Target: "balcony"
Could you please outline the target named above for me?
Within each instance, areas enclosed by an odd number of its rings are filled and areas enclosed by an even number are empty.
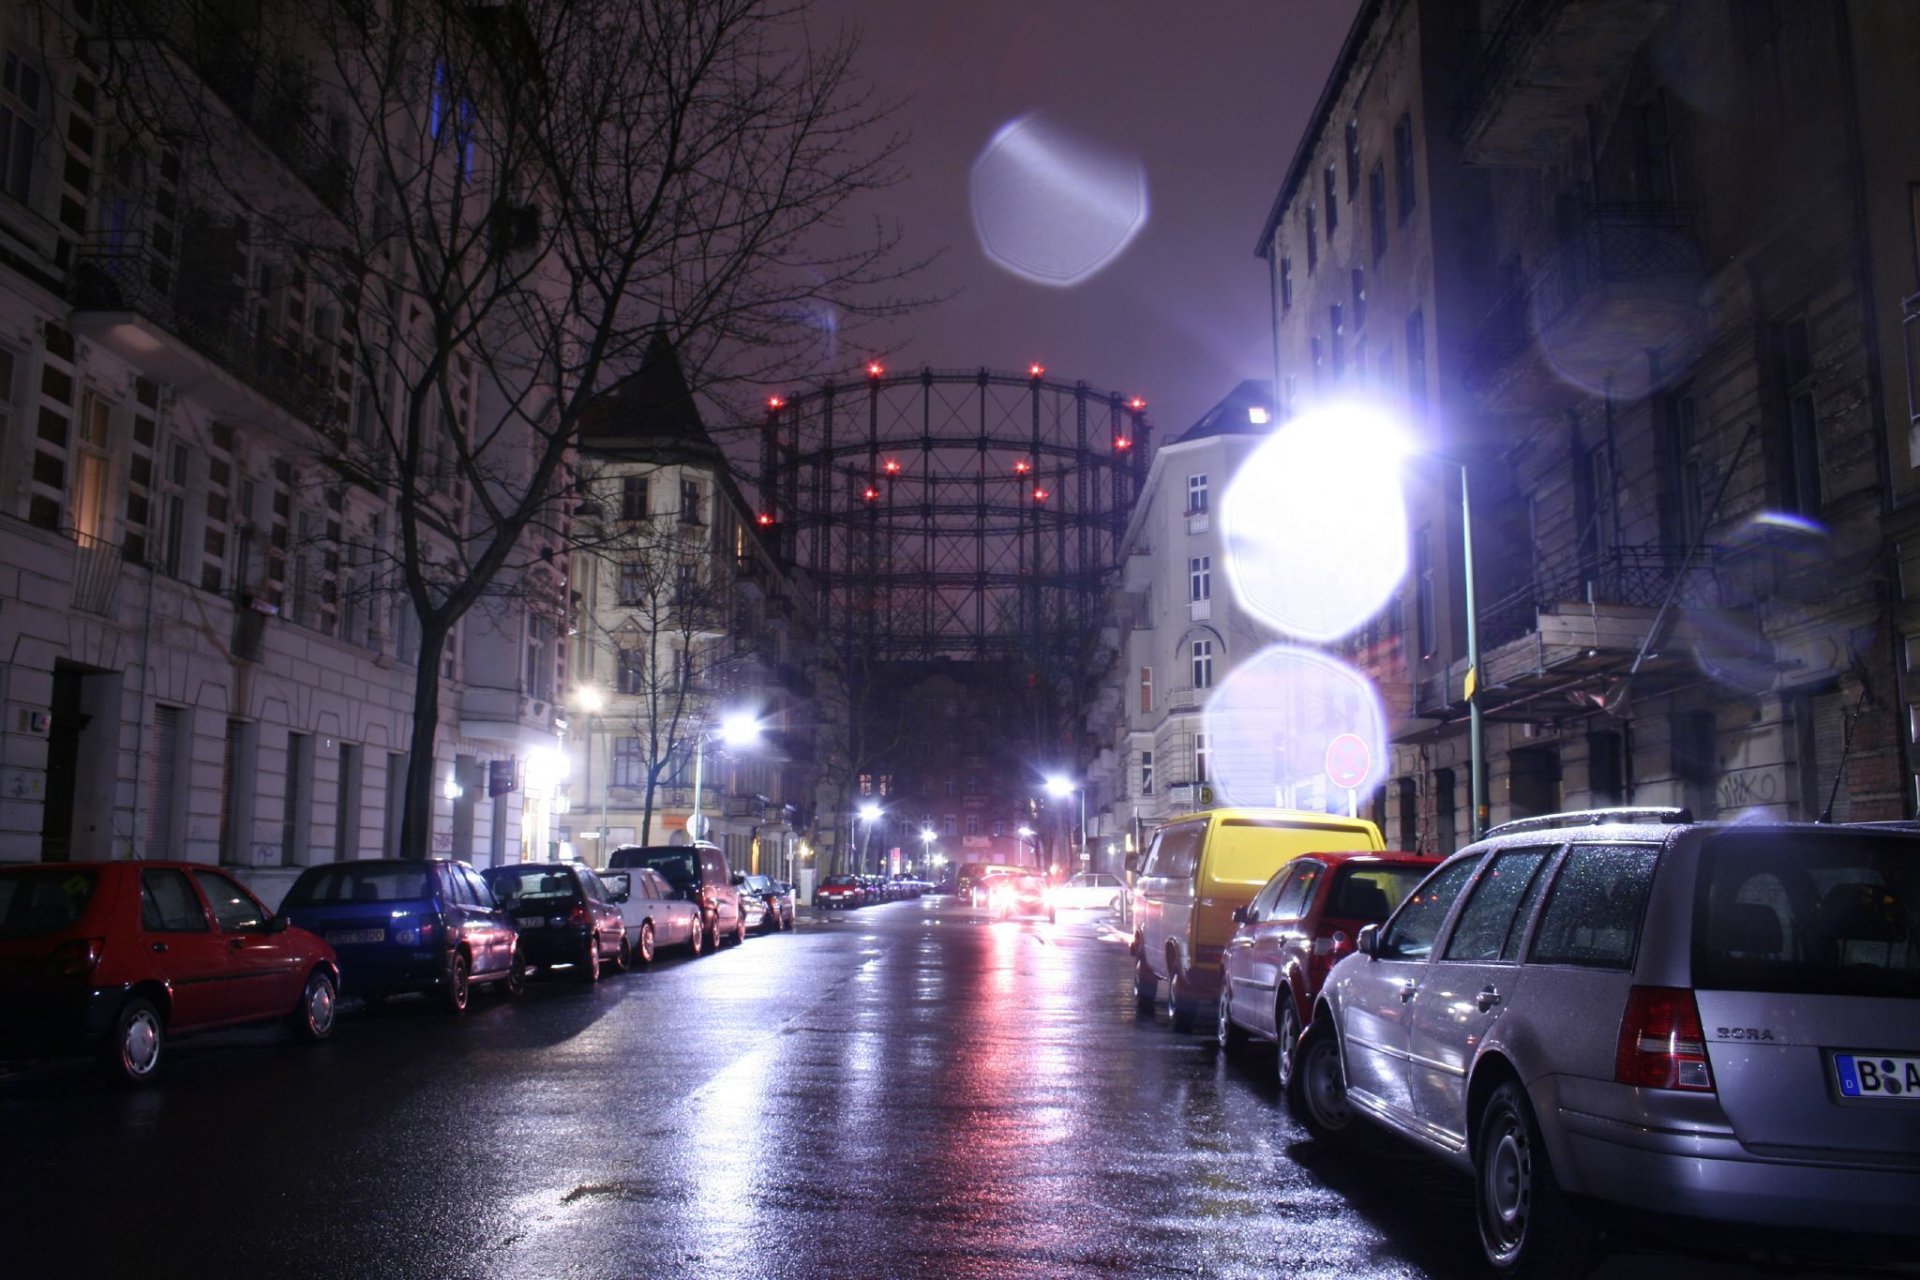
[[[122,549],[118,544],[74,530],[70,532],[76,546],[71,599],[75,610],[111,617],[114,612],[124,559]]]
[[[1598,206],[1482,321],[1467,358],[1462,381],[1490,409],[1502,412],[1551,412],[1604,388],[1618,373],[1644,366],[1647,351],[1675,347],[1697,332],[1703,320],[1704,257],[1692,230],[1691,211],[1667,205]]]
[[[1603,99],[1611,85],[1673,7],[1676,0],[1512,0],[1465,82],[1452,134],[1470,164],[1498,167],[1544,168],[1564,153],[1566,142],[1584,126],[1587,106]]]
[[[76,260],[72,286],[76,329],[182,391],[202,399],[214,413],[239,413],[254,408],[253,398],[209,375],[217,368],[313,427],[327,429],[334,423],[335,407],[330,355],[316,346],[298,346],[277,333],[248,324],[245,292],[211,273],[176,266],[137,236],[117,243],[85,243]]]

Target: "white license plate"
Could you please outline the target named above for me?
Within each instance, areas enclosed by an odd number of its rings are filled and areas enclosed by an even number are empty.
[[[547,922],[545,917],[528,917],[518,918],[516,922],[519,928],[525,929],[546,927]]]
[[[1847,1052],[1832,1055],[1841,1095],[1851,1098],[1897,1098],[1920,1102],[1920,1057]]]
[[[379,944],[386,940],[385,929],[376,929],[336,932],[327,934],[327,941],[334,945]]]

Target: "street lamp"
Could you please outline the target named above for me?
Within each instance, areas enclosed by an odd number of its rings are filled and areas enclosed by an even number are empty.
[[[937,837],[937,833],[930,827],[924,827],[919,834],[923,845],[923,867],[931,865],[933,850],[932,846]]]
[[[1063,799],[1071,793],[1078,796],[1079,812],[1077,846],[1082,859],[1086,858],[1085,798],[1084,787],[1069,780],[1063,775],[1054,774],[1046,778],[1046,788],[1049,794],[1057,799]]]
[[[1468,666],[1465,681],[1465,693],[1469,709],[1471,838],[1476,842],[1483,833],[1486,817],[1482,801],[1482,782],[1484,775],[1484,742],[1482,716],[1479,694],[1479,660],[1472,535],[1472,520],[1468,467],[1464,462],[1450,458],[1441,458],[1459,470],[1462,514],[1463,573],[1467,658]]]
[[[872,827],[882,814],[882,806],[875,802],[869,801],[862,804],[858,810],[858,815],[865,823],[860,850],[860,865],[863,871],[867,868]]]
[[[1034,829],[1023,825],[1017,829],[1016,835],[1023,840],[1035,838],[1036,833]],[[1036,854],[1036,867],[1039,860],[1038,845],[1036,840],[1035,850]]]
[[[704,746],[709,737],[717,737],[726,747],[743,748],[755,744],[759,739],[761,727],[757,719],[749,713],[733,712],[723,716],[717,730],[703,727],[696,736],[696,753],[692,800],[688,829],[690,840],[698,840],[705,825],[700,809],[703,776]]]

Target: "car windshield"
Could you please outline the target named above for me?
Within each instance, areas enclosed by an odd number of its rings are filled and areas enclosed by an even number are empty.
[[[566,899],[578,896],[574,881],[565,872],[534,866],[489,869],[485,874],[498,900],[503,903],[537,898]]]
[[[282,903],[283,907],[325,906],[342,904],[415,900],[431,896],[428,871],[424,865],[404,866],[384,863],[361,866],[347,863],[307,869],[291,887]]]
[[[855,878],[849,875],[837,875],[829,878],[823,882],[823,886],[853,886],[857,884]]]
[[[659,873],[674,889],[683,889],[697,882],[697,868],[696,855],[690,850],[677,850],[644,853],[637,864],[649,867]]]
[[[773,890],[773,884],[770,878],[764,875],[747,875],[743,881],[746,887],[760,893],[765,893]]]
[[[1908,838],[1833,839],[1817,832],[1733,833],[1718,838],[1704,851],[1700,874],[1694,942],[1694,985],[1700,989],[1761,991],[1915,998],[1920,990],[1920,843]]]
[[[77,920],[84,910],[96,883],[96,873],[62,868],[29,868],[0,871],[0,938],[24,938],[56,932]]]

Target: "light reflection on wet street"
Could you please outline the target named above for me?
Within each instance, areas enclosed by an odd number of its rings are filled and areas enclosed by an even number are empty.
[[[462,1021],[414,1001],[344,1017],[334,1041],[309,1052],[265,1030],[213,1036],[176,1045],[161,1086],[140,1094],[106,1089],[79,1063],[0,1075],[1,1188],[7,1276],[180,1275],[486,1277],[631,1276],[793,1277],[1460,1276],[1479,1274],[1467,1180],[1414,1155],[1383,1147],[1359,1155],[1318,1150],[1279,1107],[1270,1051],[1223,1062],[1208,1040],[1134,1018],[1124,940],[1091,915],[1044,923],[993,922],[946,897],[833,914],[704,959],[669,958],[591,989],[559,978],[533,983],[518,1004],[483,998]],[[1749,1267],[1638,1246],[1603,1258],[1595,1276],[1738,1276]]]

